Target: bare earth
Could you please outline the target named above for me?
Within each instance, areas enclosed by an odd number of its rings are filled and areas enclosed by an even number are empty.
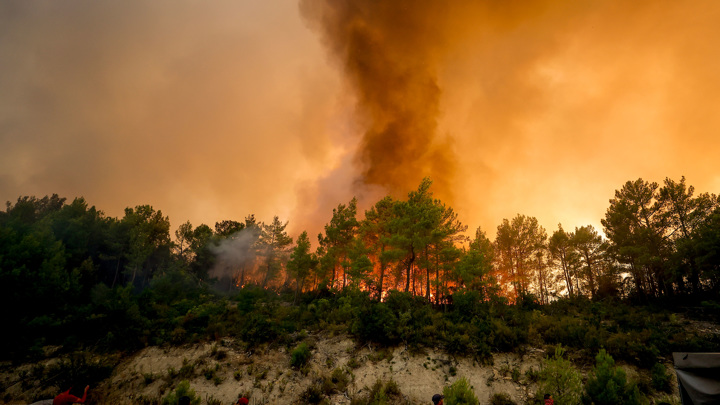
[[[251,405],[297,403],[301,394],[314,384],[319,384],[337,369],[342,369],[349,379],[346,391],[333,394],[329,401],[333,404],[349,404],[351,398],[364,395],[377,380],[396,382],[405,398],[411,403],[428,404],[433,394],[442,392],[443,388],[462,377],[467,379],[481,403],[487,403],[494,393],[507,393],[516,403],[521,404],[536,394],[537,386],[528,380],[526,373],[529,369],[539,370],[545,352],[538,348],[528,348],[522,357],[513,353],[494,354],[493,365],[484,365],[467,358],[454,358],[438,350],[427,350],[421,353],[411,353],[402,347],[382,350],[368,345],[359,348],[348,336],[330,336],[322,334],[307,337],[312,354],[307,366],[299,370],[290,367],[290,355],[285,347],[275,346],[245,353],[233,340],[180,347],[149,347],[122,360],[102,386],[92,387],[88,403],[121,405],[156,403],[176,387],[181,380],[187,379],[204,404],[233,404],[240,394],[249,395]],[[7,369],[1,376],[5,392],[0,403],[19,404],[50,398],[59,391],[59,387],[47,388],[43,391],[23,391],[23,384],[12,382],[20,380],[19,375],[31,375],[33,364],[28,364],[15,369]],[[637,371],[632,367],[622,366],[631,378],[637,378]],[[591,364],[580,371],[587,375]],[[46,367],[58,359],[44,361]],[[673,365],[665,364],[671,373]]]
[[[296,370],[290,367],[290,356],[284,348],[272,349],[262,353],[244,353],[234,350],[231,344],[216,345],[213,357],[213,343],[185,348],[148,348],[128,359],[117,368],[109,384],[101,389],[106,391],[105,401],[109,404],[128,404],[137,403],[138,396],[157,397],[167,383],[165,378],[170,367],[177,371],[185,364],[196,364],[195,371],[198,375],[190,380],[191,386],[204,401],[212,397],[224,404],[233,404],[240,393],[250,394],[251,404],[288,404],[296,401],[302,392],[315,382],[331,374],[334,369],[344,367],[351,372],[351,381],[346,392],[334,395],[331,399],[332,404],[349,404],[352,397],[363,394],[379,379],[385,381],[394,380],[408,400],[414,403],[427,404],[432,395],[461,377],[467,378],[481,402],[485,402],[495,393],[507,393],[520,404],[535,391],[534,385],[525,383],[525,371],[532,367],[538,369],[543,353],[539,350],[530,353],[522,360],[513,354],[497,354],[494,358],[494,366],[484,366],[465,358],[454,359],[438,351],[431,350],[421,354],[412,354],[400,347],[380,353],[368,346],[357,349],[353,340],[346,337],[316,338],[309,367],[304,370]],[[208,380],[200,370],[217,368],[216,374],[221,381],[216,385],[215,379]],[[519,368],[521,377],[517,383],[511,380],[509,369]],[[151,374],[157,379],[146,385],[145,377]],[[217,351],[225,351],[227,356],[217,361]],[[378,361],[372,361],[379,357],[385,357]]]

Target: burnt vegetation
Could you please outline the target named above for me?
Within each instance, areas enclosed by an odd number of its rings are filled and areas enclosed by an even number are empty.
[[[382,199],[358,218],[356,200],[338,206],[313,252],[307,232],[293,242],[277,217],[268,225],[248,216],[243,222],[226,220],[210,226],[182,224],[171,239],[169,219],[150,206],[129,207],[122,218],[110,218],[80,197],[70,202],[56,195],[42,198],[21,197],[0,214],[0,280],[6,332],[1,357],[18,362],[42,358],[47,345],[62,346],[61,352],[131,352],[150,345],[175,345],[233,337],[250,349],[263,345],[284,345],[293,350],[293,366],[301,369],[310,353],[298,337],[314,332],[348,334],[379,347],[403,346],[418,351],[426,347],[442,348],[454,356],[470,356],[481,362],[492,362],[493,352],[524,351],[528,346],[553,348],[557,345],[572,349],[574,360],[591,366],[601,350],[616,361],[634,364],[653,376],[644,389],[667,390],[668,380],[657,364],[675,351],[719,351],[718,334],[701,334],[687,326],[692,317],[718,321],[720,306],[718,297],[720,262],[720,205],[717,195],[695,194],[693,188],[667,178],[663,186],[641,180],[627,182],[612,199],[602,222],[607,240],[589,225],[567,232],[560,226],[549,238],[535,218],[520,215],[499,225],[493,242],[479,228],[469,240],[454,210],[433,197],[427,179],[404,200]]]

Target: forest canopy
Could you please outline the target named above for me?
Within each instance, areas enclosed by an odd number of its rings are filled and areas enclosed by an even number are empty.
[[[600,231],[582,223],[569,232],[560,223],[557,230],[546,231],[535,218],[520,214],[499,223],[493,240],[480,228],[469,237],[455,210],[433,196],[431,179],[425,179],[404,199],[383,198],[359,215],[356,199],[338,205],[314,243],[306,231],[294,239],[285,231],[288,223],[276,216],[266,223],[249,214],[243,219],[221,219],[212,226],[184,223],[171,233],[169,218],[148,204],[126,209],[122,218],[109,217],[80,197],[70,202],[61,196],[21,197],[0,213],[0,285],[5,286],[1,306],[14,309],[7,314],[6,325],[20,331],[16,342],[19,349],[44,343],[49,329],[67,337],[76,327],[87,327],[86,318],[98,332],[96,338],[118,342],[125,338],[147,345],[158,318],[173,325],[162,339],[181,339],[178,319],[189,317],[206,326],[209,319],[220,314],[220,309],[196,308],[205,297],[247,290],[291,294],[295,301],[308,293],[316,298],[355,290],[375,302],[386,302],[401,294],[435,305],[469,305],[467,298],[480,304],[489,302],[550,304],[560,298],[623,299],[646,302],[660,298],[686,302],[717,301],[720,285],[720,201],[715,194],[698,193],[681,178],[678,182],[667,178],[662,185],[641,179],[625,182],[610,201]],[[238,307],[252,307],[255,292],[240,300]],[[133,327],[126,330],[111,327],[118,317]],[[116,331],[107,336],[105,329]]]

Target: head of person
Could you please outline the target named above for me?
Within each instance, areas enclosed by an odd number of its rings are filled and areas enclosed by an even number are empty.
[[[178,405],[190,405],[191,403],[191,401],[189,397],[187,396],[181,396],[178,401]]]
[[[551,397],[551,395],[546,393],[545,395],[544,393],[544,399],[550,399]]]
[[[444,396],[440,394],[436,394],[432,396],[432,401],[434,405],[442,405],[443,403]]]

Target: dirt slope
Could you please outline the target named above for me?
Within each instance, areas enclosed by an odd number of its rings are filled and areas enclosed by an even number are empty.
[[[224,404],[232,404],[240,393],[249,394],[253,404],[288,404],[296,401],[307,388],[332,374],[335,369],[344,370],[350,381],[344,391],[331,395],[331,404],[350,404],[350,398],[364,393],[377,380],[394,380],[408,400],[414,403],[429,403],[429,398],[460,377],[467,378],[481,401],[485,402],[493,394],[499,392],[507,393],[521,404],[536,388],[526,382],[525,372],[531,368],[538,369],[543,352],[533,351],[522,359],[512,353],[495,355],[494,366],[485,366],[468,359],[454,359],[436,350],[412,354],[403,348],[376,351],[371,345],[358,348],[348,337],[310,338],[312,355],[308,366],[300,370],[290,368],[290,354],[282,347],[252,353],[239,351],[230,341],[182,348],[164,348],[150,347],[125,360],[115,371],[109,382],[98,388],[103,392],[104,403],[121,404],[139,403],[164,395],[182,379],[189,379],[192,388],[205,400],[214,398]],[[511,379],[511,370],[518,368],[520,377],[517,382]]]

